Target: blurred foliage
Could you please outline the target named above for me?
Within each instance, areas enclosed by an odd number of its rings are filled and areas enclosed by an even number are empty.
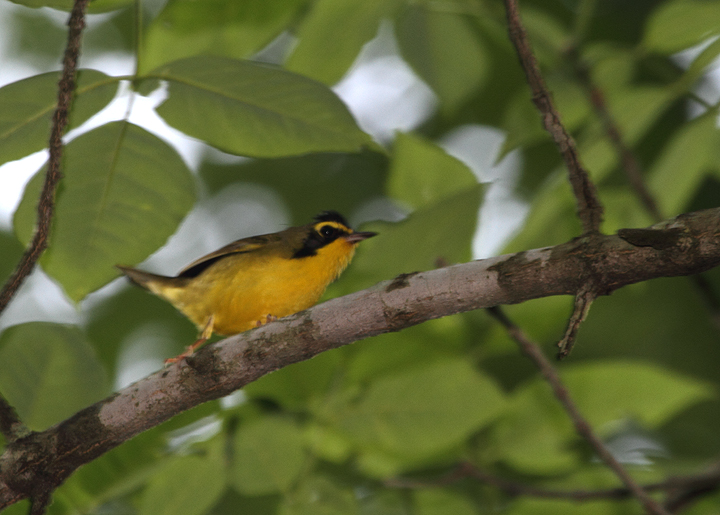
[[[247,0],[171,0],[134,7],[126,0],[94,0],[90,11],[108,13],[90,20],[82,56],[107,59],[120,55],[135,60],[135,73],[120,77],[82,68],[70,120],[76,129],[115,99],[126,110],[138,96],[164,95],[155,110],[167,125],[203,143],[195,165],[158,136],[125,119],[93,126],[67,144],[50,245],[40,264],[82,314],[77,325],[50,322],[6,323],[0,339],[0,390],[32,429],[41,430],[153,370],[194,339],[195,328],[168,304],[138,289],[106,285],[117,276],[113,264],[137,264],[163,247],[149,262],[162,274],[170,253],[175,267],[227,242],[213,240],[218,234],[239,237],[305,223],[321,210],[335,209],[378,237],[361,244],[351,268],[326,292],[326,298],[349,293],[401,274],[471,260],[475,231],[501,222],[491,208],[500,185],[530,213],[511,212],[521,226],[504,245],[507,253],[562,243],[581,234],[574,201],[559,155],[542,127],[508,36],[502,3],[489,0]],[[581,441],[540,376],[505,333],[481,311],[451,316],[332,351],[267,375],[226,400],[204,404],[142,434],[81,468],[59,488],[48,513],[231,514],[393,514],[401,515],[578,513],[576,502],[508,496],[469,478],[430,489],[397,488],[385,480],[400,474],[423,480],[440,477],[464,460],[498,475],[536,488],[591,490],[618,487],[618,481]],[[630,187],[619,158],[577,72],[587,68],[626,144],[638,158],[647,184],[664,217],[720,205],[720,160],[717,124],[718,87],[708,75],[720,51],[720,0],[683,0],[618,2],[527,0],[520,10],[548,85],[606,206],[604,232],[655,223]],[[699,278],[672,278],[633,285],[595,302],[571,358],[557,366],[583,413],[641,483],[700,470],[720,454],[719,348],[720,269]],[[429,117],[388,141],[366,134],[391,115],[374,110],[375,126],[347,107],[330,87],[393,55],[434,92]],[[40,73],[0,88],[0,165],[44,149],[56,96],[57,72]],[[15,0],[7,59],[56,69],[65,37],[56,10],[69,10],[70,0]],[[573,305],[570,297],[553,297],[506,307],[507,314],[551,355]],[[30,180],[14,218],[15,235],[1,233],[0,277],[8,277],[32,234],[42,173]],[[490,126],[505,136],[499,149],[476,140],[461,152],[449,152],[448,135],[467,126]],[[478,184],[499,173],[466,157],[475,151],[499,161],[513,152],[519,164],[491,184]],[[621,514],[641,512],[633,500],[583,502],[582,513]],[[720,511],[720,496],[713,493],[683,513]],[[406,84],[396,103],[413,96]],[[27,512],[22,502],[3,513]]]

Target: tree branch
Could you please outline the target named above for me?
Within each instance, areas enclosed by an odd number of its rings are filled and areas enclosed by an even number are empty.
[[[527,251],[420,273],[405,274],[362,291],[329,301],[278,321],[210,345],[185,361],[154,374],[77,413],[72,417],[41,433],[34,433],[9,444],[0,458],[0,509],[31,495],[33,484],[50,478],[56,487],[76,469],[136,435],[198,404],[224,396],[272,371],[367,337],[400,330],[428,320],[462,312],[548,296],[574,294],[591,277],[600,293],[607,294],[623,286],[655,278],[695,274],[720,265],[720,208],[683,215],[644,231],[653,236],[636,237],[632,234],[585,237],[557,246]]]
[[[9,302],[25,279],[32,271],[39,258],[47,246],[47,241],[54,209],[56,188],[62,176],[60,169],[62,153],[62,136],[68,123],[68,116],[75,87],[75,77],[81,41],[81,34],[84,27],[84,13],[89,0],[76,0],[68,23],[69,27],[68,42],[63,62],[63,70],[58,86],[58,103],[54,114],[49,144],[49,158],[45,180],[38,206],[38,222],[33,238],[12,275],[8,279],[0,292],[0,313],[4,310]]]
[[[597,195],[597,191],[588,174],[582,164],[573,138],[566,130],[543,78],[529,42],[526,32],[522,24],[516,0],[504,0],[508,23],[509,37],[515,47],[521,64],[532,92],[532,99],[542,117],[543,124],[557,146],[568,170],[569,178],[577,203],[577,213],[583,225],[583,232],[586,234],[599,232],[603,214],[603,208]]]
[[[669,515],[666,511],[637,483],[596,434],[589,423],[581,414],[552,364],[545,356],[539,346],[528,338],[502,311],[499,307],[489,308],[489,313],[501,323],[516,342],[524,354],[533,361],[550,386],[555,396],[563,407],[575,427],[577,433],[588,442],[602,461],[610,468],[640,502],[648,513],[659,515]]]
[[[621,163],[621,168],[624,172],[629,184],[645,210],[655,223],[662,220],[662,215],[655,199],[647,187],[643,177],[643,169],[633,151],[628,147],[623,138],[620,129],[610,113],[603,92],[592,80],[587,64],[583,62],[578,53],[577,49],[573,46],[566,54],[570,60],[580,83],[585,90],[589,100],[602,124],[606,133],[616,152]],[[697,291],[704,301],[711,312],[712,322],[720,329],[720,300],[709,281],[701,275],[692,277]]]

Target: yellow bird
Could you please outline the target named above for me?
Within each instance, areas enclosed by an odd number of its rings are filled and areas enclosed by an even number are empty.
[[[133,282],[166,300],[191,320],[201,330],[198,339],[183,353],[165,362],[177,362],[190,355],[214,333],[225,335],[236,334],[308,308],[316,303],[330,283],[334,281],[350,263],[359,242],[377,234],[373,232],[354,232],[343,216],[334,211],[326,211],[315,217],[314,223],[277,232],[238,240],[189,264],[175,277],[162,276],[123,266],[116,267]]]

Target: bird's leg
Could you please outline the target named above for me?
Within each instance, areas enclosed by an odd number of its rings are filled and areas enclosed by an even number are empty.
[[[263,322],[263,320],[257,320],[256,323],[256,327],[260,327],[263,325],[277,320],[277,317],[271,314],[268,314]]]
[[[190,356],[202,345],[210,338],[213,332],[214,322],[214,315],[211,315],[203,329],[198,338],[192,345],[188,346],[184,352],[173,358],[169,358],[165,360],[165,365],[176,363]]]

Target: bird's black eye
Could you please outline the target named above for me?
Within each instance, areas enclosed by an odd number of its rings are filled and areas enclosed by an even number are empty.
[[[319,232],[324,239],[329,239],[336,235],[337,231],[338,230],[334,227],[329,225],[323,225],[319,230]]]

